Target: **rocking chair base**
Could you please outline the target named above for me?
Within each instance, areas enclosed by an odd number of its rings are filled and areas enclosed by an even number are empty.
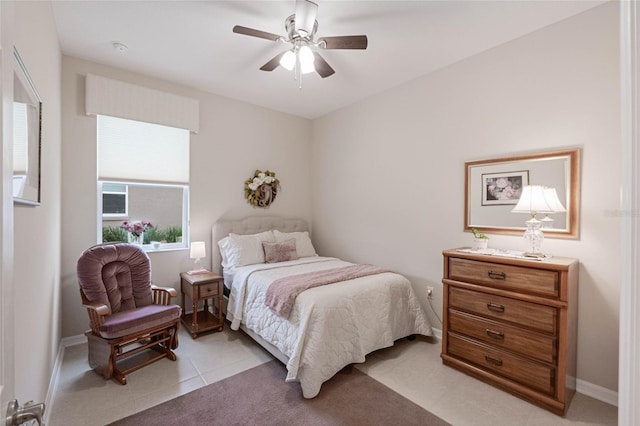
[[[123,385],[127,384],[126,375],[163,358],[167,358],[174,362],[177,358],[172,349],[178,348],[178,338],[177,333],[179,325],[179,319],[172,321],[141,332],[113,339],[107,339],[95,334],[90,330],[85,333],[88,340],[88,360],[91,368],[106,379],[112,378]],[[119,368],[118,363],[144,351],[150,352],[149,349],[157,353],[139,363],[135,363],[125,368]]]

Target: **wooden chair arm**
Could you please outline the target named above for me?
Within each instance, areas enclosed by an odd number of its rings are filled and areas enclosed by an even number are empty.
[[[177,292],[174,288],[168,287],[159,287],[151,284],[151,288],[153,293],[153,303],[160,305],[169,305],[172,298],[177,296]]]
[[[92,332],[99,335],[99,330],[100,326],[104,323],[104,316],[109,314],[109,308],[104,304],[85,302],[83,305],[87,310],[90,320]]]

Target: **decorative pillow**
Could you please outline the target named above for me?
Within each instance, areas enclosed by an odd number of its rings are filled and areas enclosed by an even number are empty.
[[[273,243],[264,241],[262,242],[266,263],[275,263],[298,259],[298,255],[296,249],[296,240],[292,237],[291,239],[277,243]]]
[[[275,242],[283,242],[289,239],[294,238],[296,241],[296,248],[297,254],[299,258],[306,257],[317,256],[317,254],[310,239],[308,231],[298,232],[284,233],[274,229]]]
[[[222,239],[217,243],[221,252],[222,262],[222,266],[227,269],[239,266],[243,266],[252,264],[265,263],[264,251],[261,243],[264,241],[275,242],[273,231],[266,231],[261,233],[248,235],[229,234],[229,236]]]

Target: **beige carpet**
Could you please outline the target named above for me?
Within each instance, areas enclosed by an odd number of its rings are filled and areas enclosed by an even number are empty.
[[[299,383],[285,383],[286,369],[280,362],[274,360],[215,383],[209,385],[111,424],[114,425],[279,425],[439,425],[449,424],[353,367],[348,366],[324,384],[318,396],[312,399],[303,399]]]

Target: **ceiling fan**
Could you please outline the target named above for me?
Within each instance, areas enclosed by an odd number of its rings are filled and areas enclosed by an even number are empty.
[[[308,0],[296,0],[296,9],[294,14],[286,18],[285,23],[286,37],[275,34],[237,25],[233,27],[233,32],[240,34],[291,44],[292,48],[277,55],[262,66],[259,70],[272,71],[280,65],[289,70],[295,70],[296,75],[304,74],[315,71],[323,78],[333,75],[335,71],[318,52],[310,48],[329,49],[358,49],[363,50],[367,48],[368,42],[366,35],[359,35],[322,37],[315,41],[314,39],[318,26],[316,19],[318,5]]]

